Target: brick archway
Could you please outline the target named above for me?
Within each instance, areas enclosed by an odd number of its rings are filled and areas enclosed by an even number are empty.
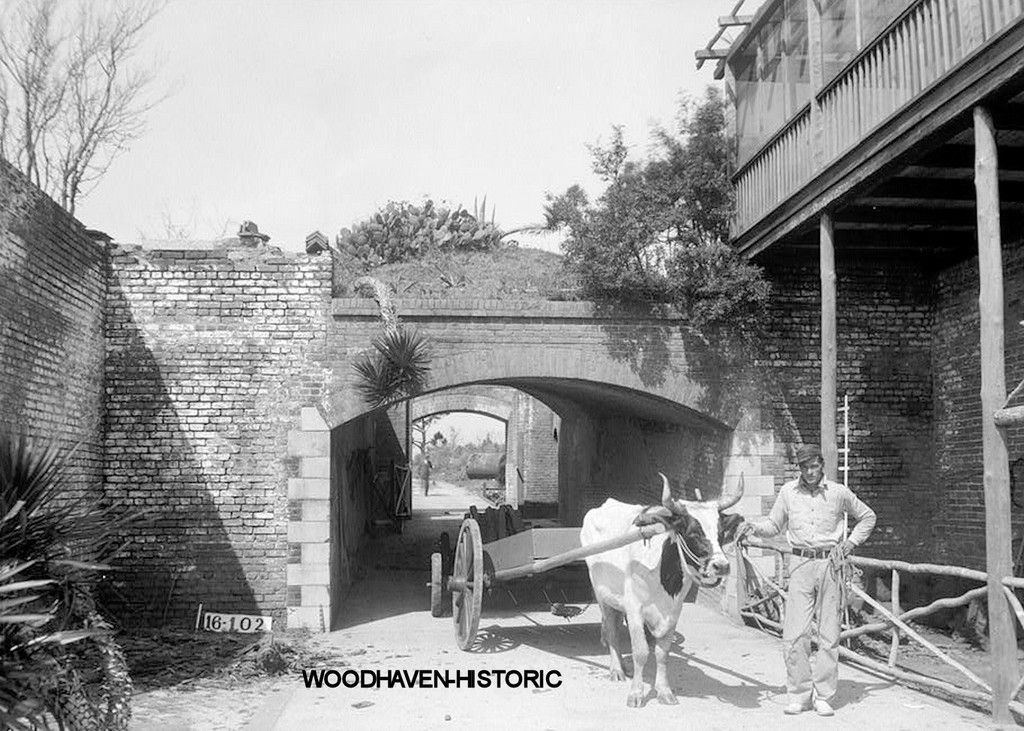
[[[482,384],[511,386],[520,389],[525,384],[542,382],[557,383],[589,383],[607,387],[617,392],[630,392],[654,401],[661,401],[680,407],[680,413],[687,412],[695,420],[706,420],[723,428],[728,427],[715,417],[705,414],[702,403],[706,390],[681,371],[671,371],[657,384],[645,384],[628,362],[614,359],[592,349],[556,347],[538,343],[530,345],[502,345],[482,351],[454,354],[437,358],[432,362],[429,384],[430,392],[419,398],[451,389]],[[326,422],[332,428],[365,414],[368,408],[360,402],[354,389],[345,384],[322,400],[319,407]]]
[[[509,423],[512,415],[513,405],[511,396],[503,398],[492,394],[497,390],[491,387],[474,386],[451,390],[438,391],[413,399],[410,418],[414,421],[440,413],[451,412],[466,412],[480,414]]]

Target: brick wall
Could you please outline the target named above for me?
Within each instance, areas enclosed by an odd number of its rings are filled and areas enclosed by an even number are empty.
[[[192,622],[199,601],[210,611],[271,612],[281,618],[286,604],[286,566],[293,513],[303,509],[293,481],[322,480],[326,499],[329,452],[323,421],[304,430],[302,406],[316,403],[324,388],[325,325],[330,291],[330,260],[281,254],[276,248],[236,245],[205,251],[144,251],[136,247],[115,247],[112,252],[107,315],[105,476],[109,493],[151,510],[152,523],[123,560],[123,610],[145,621]]]
[[[66,448],[79,444],[66,473],[68,487],[98,492],[102,486],[103,309],[105,293],[105,253],[103,245],[92,241],[78,221],[27,182],[5,162],[0,159],[0,427],[45,440],[54,439]]]
[[[890,557],[898,553],[912,561],[930,556],[931,526],[935,511],[931,354],[933,282],[917,261],[885,258],[852,259],[837,253],[837,330],[838,362],[837,391],[841,407],[843,394],[850,398],[850,487],[879,513],[878,525],[866,552]],[[775,455],[766,462],[766,471],[783,480],[798,476],[791,457],[800,441],[820,441],[820,282],[816,257],[811,254],[802,258],[769,257],[763,263],[775,289],[770,308],[771,333],[765,361],[766,389],[762,406],[763,428],[774,431]],[[841,414],[837,416],[841,449],[843,428]]]
[[[284,255],[267,247],[228,246],[210,251],[150,251],[114,246],[105,277],[105,251],[51,202],[19,190],[10,171],[2,168],[0,250],[4,286],[0,291],[0,418],[28,431],[84,441],[75,478],[152,509],[152,522],[125,558],[123,609],[149,621],[191,622],[199,600],[212,610],[274,612],[309,626],[341,600],[330,594],[332,579],[345,579],[368,510],[347,471],[357,450],[397,445],[383,416],[368,421],[350,399],[351,362],[378,330],[375,305],[367,300],[330,300],[331,259]],[[553,379],[584,380],[647,391],[738,426],[726,444],[699,430],[663,427],[632,417],[589,419],[585,404],[560,404],[561,418],[526,412],[532,426],[522,441],[528,499],[559,497],[565,517],[614,494],[627,499],[656,499],[656,480],[634,485],[639,470],[667,469],[678,488],[746,477],[749,492],[741,512],[750,515],[765,510],[782,481],[796,475],[790,459],[796,443],[818,439],[819,314],[817,261],[766,257],[767,272],[776,285],[768,348],[753,377],[726,381],[686,338],[676,322],[596,310],[588,304],[493,301],[398,301],[399,314],[430,336],[435,348],[433,387],[485,381],[553,388]],[[981,562],[983,526],[978,418],[977,263],[968,261],[930,278],[915,261],[845,259],[839,254],[839,393],[851,395],[851,486],[880,513],[871,553],[935,559],[935,549]],[[1014,327],[1024,296],[1024,257],[1018,244],[1007,252],[1008,382],[1024,377],[1024,340]],[[1011,459],[1024,458],[1024,434],[1012,438]],[[319,403],[330,424],[311,405]],[[1024,486],[1014,496],[1024,505]]]
[[[936,377],[934,401],[937,472],[934,488],[943,509],[935,513],[934,528],[937,557],[944,561],[984,570],[985,564],[985,515],[981,435],[979,282],[978,261],[974,258],[946,269],[937,276],[933,360]],[[1003,261],[1004,275],[1006,380],[1007,390],[1012,390],[1024,376],[1024,334],[1019,323],[1024,317],[1024,241],[1004,243]],[[1024,526],[1024,431],[1018,428],[1009,432],[1008,448],[1012,475],[1012,521],[1019,532]],[[1012,403],[1021,404],[1019,397]]]
[[[537,504],[535,510],[544,511],[539,505],[552,505],[558,502],[558,445],[555,435],[556,414],[542,402],[517,391],[516,403],[523,431],[521,455],[517,461],[523,466],[518,472],[513,472],[513,478],[521,483],[525,503]]]

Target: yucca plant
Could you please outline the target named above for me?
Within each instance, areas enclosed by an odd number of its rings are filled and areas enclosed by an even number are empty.
[[[424,390],[430,370],[430,354],[427,338],[417,331],[398,327],[387,330],[372,340],[373,352],[361,357],[353,364],[358,376],[355,386],[365,402],[374,407],[382,406],[393,400],[415,396]]]
[[[47,707],[45,699],[55,694],[59,668],[47,646],[57,641],[53,634],[40,633],[40,629],[53,619],[54,605],[45,603],[41,589],[50,587],[54,582],[47,580],[24,580],[23,573],[35,563],[4,561],[0,566],[0,727],[14,729],[31,729],[47,725]],[[0,524],[1,531],[6,518]]]
[[[23,437],[0,434],[0,665],[0,726],[15,728],[49,727],[51,721],[61,728],[92,731],[127,728],[131,685],[124,656],[112,637],[111,628],[96,609],[91,590],[99,572],[110,568],[105,563],[122,543],[125,528],[140,516],[103,502],[95,496],[71,490],[64,475],[71,452],[63,452],[56,445],[41,446]]]

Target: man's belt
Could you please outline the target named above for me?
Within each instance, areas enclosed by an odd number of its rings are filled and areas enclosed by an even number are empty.
[[[792,550],[793,555],[807,558],[818,559],[827,558],[832,550],[832,547],[818,548],[807,548],[793,547]]]

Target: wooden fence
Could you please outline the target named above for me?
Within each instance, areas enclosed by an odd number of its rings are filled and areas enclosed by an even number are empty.
[[[851,591],[875,610],[882,619],[868,624],[844,627],[840,635],[841,642],[866,634],[891,633],[890,646],[887,662],[881,662],[841,645],[839,649],[840,657],[909,684],[940,690],[954,697],[987,704],[992,704],[992,689],[987,682],[957,660],[934,645],[907,623],[942,610],[963,606],[986,595],[987,573],[962,567],[934,564],[914,564],[901,561],[876,559],[853,556],[850,561],[857,567],[891,572],[891,610],[886,608],[856,585],[851,586]],[[738,609],[740,616],[763,628],[782,631],[781,601],[787,596],[780,568],[774,579],[759,573],[752,579],[744,574],[748,562],[738,561],[737,590]],[[938,599],[925,606],[903,611],[901,604],[901,572],[954,577],[979,582],[983,584],[958,596]],[[897,667],[901,637],[911,638],[969,681],[969,688]],[[1008,577],[1003,580],[1005,596],[1020,624],[1024,628],[1024,610],[1013,589],[1024,589],[1024,578]],[[772,551],[781,556],[792,553],[789,547],[749,538],[745,545]],[[1009,709],[1024,718],[1024,703],[1012,699]],[[1024,673],[1013,694],[1014,699],[1024,687]]]

